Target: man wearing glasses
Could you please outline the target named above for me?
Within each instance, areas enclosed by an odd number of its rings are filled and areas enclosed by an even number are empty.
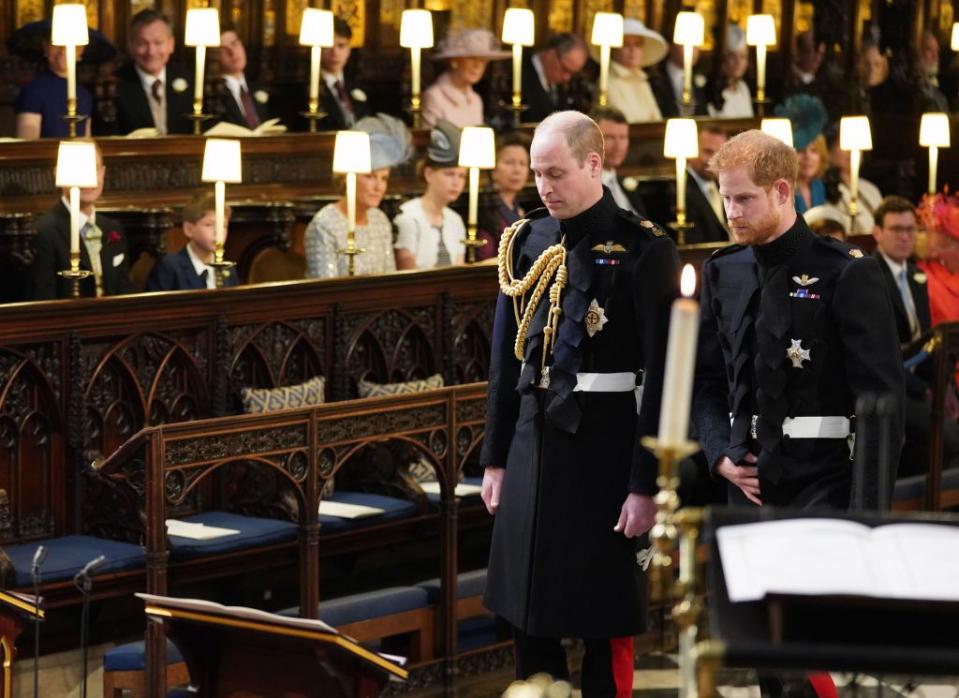
[[[523,101],[528,107],[523,116],[524,122],[539,122],[553,112],[570,108],[571,104],[567,88],[571,80],[581,72],[587,61],[587,47],[582,37],[569,33],[561,33],[552,37],[543,48],[527,57],[525,53],[522,79]]]

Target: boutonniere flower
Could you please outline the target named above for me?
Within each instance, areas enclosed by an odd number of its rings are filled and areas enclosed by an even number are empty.
[[[186,80],[182,78],[176,78],[172,83],[172,88],[176,93],[181,93],[187,90],[189,86]]]
[[[352,99],[356,101],[363,102],[367,102],[367,97],[366,93],[362,90],[358,88],[353,88],[350,93]]]
[[[919,284],[927,284],[927,274],[920,272],[916,272],[913,277],[914,281]]]
[[[622,185],[624,189],[631,192],[637,190],[639,182],[637,178],[629,176],[622,180]]]
[[[269,95],[266,91],[262,90],[256,90],[253,95],[256,102],[260,104],[266,104],[269,100]]]
[[[122,240],[121,234],[117,231],[110,231],[107,235],[107,242],[110,243],[118,242]]]
[[[701,74],[696,74],[694,77],[694,83],[697,88],[703,88],[706,86],[707,80],[705,76]]]

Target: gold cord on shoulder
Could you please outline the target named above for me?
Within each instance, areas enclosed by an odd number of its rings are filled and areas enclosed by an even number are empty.
[[[513,352],[519,360],[523,361],[525,343],[531,321],[539,302],[549,286],[550,311],[544,333],[543,354],[541,360],[541,370],[545,368],[547,353],[551,352],[556,338],[561,313],[561,296],[568,280],[566,264],[566,250],[562,240],[543,251],[522,279],[515,279],[513,267],[513,244],[517,233],[528,223],[528,219],[522,219],[504,230],[501,237],[498,253],[498,269],[500,289],[504,295],[512,298],[518,330]],[[525,302],[524,295],[532,289],[529,301]]]

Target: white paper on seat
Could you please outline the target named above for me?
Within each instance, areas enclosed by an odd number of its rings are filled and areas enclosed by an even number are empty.
[[[319,506],[319,514],[348,519],[360,519],[384,514],[386,511],[380,508],[363,505],[332,501],[322,500]]]
[[[146,127],[142,128],[136,129],[126,135],[127,138],[150,138],[159,137],[159,131],[154,127]]]
[[[286,126],[282,125],[279,118],[274,118],[263,122],[253,130],[246,127],[228,122],[219,122],[204,133],[208,136],[227,136],[238,137],[249,136],[274,135],[287,132]]]
[[[482,490],[482,486],[474,484],[461,482],[456,485],[454,495],[460,497],[480,494]],[[418,483],[425,493],[429,494],[440,495],[440,483],[436,481],[427,481]]]
[[[212,526],[208,526],[200,522],[190,522],[174,519],[166,519],[167,535],[197,540],[208,540],[233,535],[239,534],[240,530]]]
[[[959,527],[935,524],[890,524],[874,528],[847,520],[810,518],[763,522],[722,527],[716,532],[729,599],[734,602],[760,600],[768,594],[804,595],[848,595],[884,598],[959,602]]]

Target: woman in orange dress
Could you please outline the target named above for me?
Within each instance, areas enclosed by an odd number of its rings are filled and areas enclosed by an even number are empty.
[[[927,255],[917,266],[927,275],[927,285],[932,325],[937,325],[942,323],[959,321],[959,196],[938,194],[934,197],[925,196],[918,210],[920,219],[928,231]]]

